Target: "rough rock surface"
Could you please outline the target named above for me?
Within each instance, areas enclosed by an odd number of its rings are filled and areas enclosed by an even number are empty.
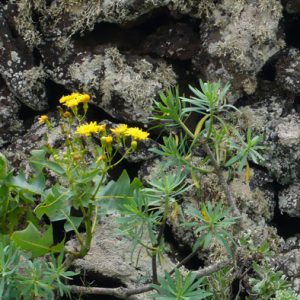
[[[279,22],[282,16],[282,8],[280,2],[275,0],[270,1],[262,0],[241,0],[237,1],[233,0],[224,0],[211,5],[210,15],[207,21],[201,24],[200,31],[202,41],[204,46],[197,56],[193,60],[194,68],[198,70],[210,80],[215,81],[221,78],[225,82],[230,81],[234,88],[235,94],[232,99],[236,99],[244,93],[251,94],[256,90],[256,74],[260,71],[264,64],[284,46],[284,41],[279,34]]]
[[[46,127],[39,125],[33,115],[39,112],[47,113],[54,128],[49,137],[52,145],[60,146],[58,116],[52,111],[62,93],[73,91],[90,93],[92,104],[107,112],[112,123],[129,123],[140,126],[149,122],[153,101],[159,92],[177,83],[187,86],[196,82],[199,78],[214,81],[231,82],[229,101],[237,101],[242,114],[233,116],[237,127],[245,130],[250,126],[255,134],[263,134],[265,141],[265,164],[261,166],[251,165],[252,175],[249,185],[242,174],[231,182],[232,191],[243,216],[240,231],[249,238],[250,244],[256,246],[267,240],[275,253],[286,252],[278,259],[286,273],[292,278],[295,287],[299,288],[299,242],[296,236],[290,237],[282,249],[282,240],[270,223],[274,221],[274,209],[279,203],[279,209],[292,217],[299,217],[300,139],[299,103],[300,89],[300,69],[298,29],[300,20],[299,0],[76,0],[35,0],[6,0],[0,2],[0,74],[3,79],[0,83],[0,147],[14,168],[26,167],[30,151],[42,145]],[[106,218],[97,230],[92,250],[86,258],[76,262],[78,268],[82,268],[100,286],[113,278],[115,284],[132,287],[142,285],[150,276],[149,260],[143,256],[141,270],[136,269],[129,259],[128,244],[125,240],[112,234],[115,225],[112,219]],[[147,148],[154,146],[152,140],[139,145],[139,150],[127,160],[136,168],[144,161],[139,173],[147,185],[147,173],[153,176],[158,170],[153,170],[152,161],[156,156],[147,153]],[[225,200],[216,177],[209,175],[201,179],[202,197],[213,202]],[[180,248],[193,245],[195,237],[191,230],[179,226],[175,219],[168,224]],[[186,212],[190,207],[199,205],[199,195],[192,189],[180,201],[181,216],[187,216]],[[224,256],[224,250],[214,244],[209,250],[199,256],[207,265]],[[247,248],[241,259],[250,265],[253,259]],[[24,107],[29,107],[32,114],[26,117]],[[19,120],[21,106],[21,116],[27,120]],[[168,260],[168,267],[173,267],[172,263]],[[296,33],[287,32],[292,28]]]
[[[282,190],[279,194],[279,208],[282,213],[287,213],[289,216],[294,217],[299,217],[300,219],[300,184],[297,182],[288,187],[288,188]]]
[[[277,258],[275,263],[279,268],[279,269],[283,271],[288,278],[290,278],[293,287],[295,291],[300,292],[300,251],[299,249],[295,249],[283,254]]]
[[[276,69],[277,73],[276,80],[281,87],[286,90],[298,95],[300,94],[300,50],[293,48],[291,48],[284,52],[282,56],[279,60],[277,64]]]
[[[282,7],[278,0],[259,0],[253,1],[247,0],[197,1],[175,0],[153,1],[122,1],[118,0],[110,1],[95,0],[86,2],[81,0],[47,2],[42,0],[36,1],[23,0],[16,2],[10,1],[1,8],[2,28],[2,52],[1,73],[4,73],[7,84],[16,96],[27,105],[37,110],[44,110],[47,106],[45,95],[45,78],[66,84],[69,89],[95,92],[95,83],[103,82],[96,87],[97,97],[103,96],[103,100],[98,100],[103,107],[113,96],[119,98],[126,114],[133,107],[128,102],[129,97],[136,99],[134,104],[143,108],[149,105],[149,98],[154,97],[158,90],[175,83],[175,77],[171,70],[161,62],[156,65],[141,58],[132,64],[124,62],[124,59],[117,54],[104,62],[102,57],[92,56],[85,52],[80,58],[73,55],[79,52],[74,45],[74,37],[92,30],[97,23],[106,22],[124,25],[129,24],[158,9],[167,9],[171,15],[189,15],[202,20],[200,30],[199,43],[193,43],[189,49],[185,46],[175,49],[176,42],[185,45],[197,36],[189,31],[187,25],[177,25],[169,31],[174,36],[164,41],[160,41],[160,49],[150,49],[149,53],[172,58],[193,58],[194,71],[212,81],[222,77],[223,81],[231,81],[235,90],[235,99],[244,92],[250,94],[254,92],[256,87],[256,75],[267,61],[283,47],[284,43],[279,34],[279,22],[282,16]],[[9,43],[13,38],[8,25],[9,20],[14,20],[14,29],[20,36],[14,43]],[[77,75],[72,79],[76,82],[70,85],[64,75],[71,68]],[[42,62],[37,63],[33,51],[35,47],[39,50]],[[145,48],[154,41],[145,39]],[[85,78],[78,78],[78,71],[84,73]],[[193,54],[201,43],[197,56]],[[32,22],[34,18],[38,19],[37,26]],[[115,90],[107,92],[112,86]],[[140,103],[142,97],[145,102]],[[191,35],[183,34],[184,31]],[[113,117],[117,114],[112,112]],[[165,27],[162,31],[169,29]]]
[[[115,281],[120,286],[131,288],[139,287],[151,280],[151,259],[143,249],[140,253],[138,263],[131,260],[131,242],[126,239],[126,238],[116,235],[117,224],[114,220],[115,216],[108,216],[101,221],[96,230],[90,251],[83,259],[77,259],[74,263],[75,268],[88,276],[90,275],[100,283],[106,280]],[[164,274],[163,270],[170,270],[176,265],[167,257],[157,271],[160,275]],[[136,299],[148,299],[148,297],[144,295],[139,295]]]
[[[44,137],[47,132],[48,137],[48,141],[52,147],[57,147],[61,144],[62,140],[62,136],[60,134],[60,129],[58,125],[58,114],[56,113],[54,114],[49,114],[48,116],[51,123],[53,127],[53,131],[49,132],[46,126],[38,124],[37,117],[34,122],[27,132],[22,135],[17,135],[12,139],[10,144],[5,149],[1,150],[8,160],[12,166],[17,169],[29,167],[27,161],[30,156],[31,150],[41,148],[45,143]]]
[[[0,33],[0,73],[4,79],[10,91],[14,94],[16,98],[29,107],[35,110],[40,111],[44,110],[48,108],[48,104],[46,96],[46,90],[44,84],[46,77],[42,64],[37,64],[35,61],[32,50],[27,47],[24,40],[14,36],[15,24],[12,20],[16,13],[17,8],[14,4],[4,5],[0,5],[0,24],[1,28]]]
[[[114,118],[129,122],[134,122],[147,123],[152,109],[152,105],[154,98],[159,91],[175,84],[176,80],[176,76],[172,68],[161,61],[135,57],[130,57],[130,61],[115,48],[107,48],[102,55],[98,54],[94,55],[85,53],[81,53],[75,58],[73,64],[58,67],[54,70],[47,70],[51,75],[53,80],[59,83],[63,83],[68,89],[73,90],[79,89],[93,95],[92,103],[103,109]],[[62,72],[63,67],[67,69],[67,72]]]
[[[280,118],[270,123],[269,132],[270,133],[269,138],[272,142],[268,156],[269,167],[271,171],[279,182],[283,184],[292,183],[290,182],[296,181],[300,173],[300,152],[299,148],[300,142],[300,123],[298,115],[291,115],[286,117]]]
[[[22,133],[24,130],[24,126],[23,121],[19,119],[20,105],[15,98],[11,93],[5,86],[6,85],[1,85],[2,80],[0,79],[0,148],[8,144],[12,140],[12,136]]]
[[[294,102],[295,97],[292,97],[281,90],[273,84],[266,84],[263,90],[253,96],[256,102],[250,105],[245,106],[241,108],[242,115],[238,116],[238,125],[245,129],[250,126],[258,134],[262,134],[264,138],[266,149],[264,155],[266,160],[264,164],[270,175],[276,178],[277,182],[283,185],[290,184],[296,181],[300,174],[300,153],[299,148],[300,128],[299,117],[296,111],[297,106]]]

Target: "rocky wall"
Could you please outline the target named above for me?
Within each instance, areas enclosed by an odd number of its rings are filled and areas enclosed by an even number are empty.
[[[148,126],[154,101],[158,99],[158,93],[178,84],[183,91],[189,83],[197,84],[198,79],[231,83],[229,102],[237,104],[242,113],[236,124],[242,128],[250,128],[264,136],[266,149],[265,154],[266,162],[265,166],[252,165],[253,174],[250,186],[241,180],[234,180],[231,186],[240,208],[246,216],[244,228],[256,233],[252,237],[258,242],[267,239],[274,242],[274,248],[279,249],[285,243],[276,232],[281,216],[286,217],[287,222],[298,222],[300,217],[299,179],[300,175],[300,51],[298,27],[300,23],[300,2],[296,0],[185,0],[41,0],[9,0],[0,2],[0,151],[5,152],[15,169],[28,155],[31,148],[41,143],[43,131],[36,123],[36,115],[49,112],[54,124],[58,117],[52,112],[62,95],[72,91],[84,92],[92,95],[91,106],[103,110],[111,121]],[[178,244],[186,245],[194,238],[173,224],[168,224]],[[142,152],[143,156],[130,162],[146,161],[141,167],[142,177],[153,171],[153,157]],[[209,196],[219,193],[212,184],[213,178],[203,180],[203,188]],[[291,266],[282,259],[282,267],[299,287],[299,283],[291,273]],[[292,234],[281,234],[286,239],[293,239],[299,231],[296,227]],[[299,245],[288,250],[294,258],[298,257]],[[213,252],[210,258],[214,260],[218,254]],[[284,252],[281,257],[290,256]],[[54,141],[60,137],[53,137]]]

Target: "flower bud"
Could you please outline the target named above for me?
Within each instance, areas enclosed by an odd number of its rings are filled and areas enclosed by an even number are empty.
[[[81,157],[78,153],[74,153],[76,154],[73,154],[73,158],[75,161],[79,161],[81,158]]]
[[[4,155],[0,153],[0,179],[4,179],[6,177],[7,173],[7,161]]]
[[[137,146],[137,141],[133,140],[131,143],[131,148],[134,150],[136,150]]]
[[[104,145],[109,144],[111,144],[113,139],[111,136],[103,136],[102,138],[101,136],[101,141]]]

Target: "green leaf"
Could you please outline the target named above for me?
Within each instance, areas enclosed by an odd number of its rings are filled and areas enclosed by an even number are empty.
[[[26,193],[37,194],[42,194],[43,192],[43,186],[38,185],[35,183],[28,183],[25,176],[23,172],[19,172],[21,173],[16,176],[13,176],[13,174],[10,174],[7,179],[7,181],[9,185],[22,190],[22,193]]]
[[[70,214],[71,204],[71,198],[73,195],[71,190],[58,186],[54,186],[48,193],[39,205],[36,206],[35,211],[38,218],[41,218],[44,214],[48,216],[51,221],[65,220],[66,218],[64,214],[60,211],[64,211],[68,215]]]
[[[53,243],[52,225],[50,225],[46,231],[42,234],[30,221],[27,227],[21,231],[17,231],[12,234],[11,239],[16,245],[18,247],[25,251],[31,252],[32,257],[36,257],[41,256],[47,253],[51,252]]]
[[[76,231],[82,222],[83,221],[83,217],[77,217],[71,216],[67,218],[66,217],[67,221],[64,225],[64,228],[66,232],[72,231],[76,229]]]
[[[130,177],[125,169],[120,176],[117,181],[110,181],[107,185],[100,189],[96,196],[96,199],[101,201],[101,207],[105,209],[108,212],[118,210],[122,207],[130,202],[134,195],[134,191],[135,191],[142,187],[142,183],[136,177],[130,184]]]
[[[5,156],[1,153],[0,154],[0,180],[5,179],[5,178],[7,175],[7,161]]]
[[[32,153],[32,157],[30,159],[30,163],[38,169],[42,170],[43,168],[47,168],[59,175],[65,175],[65,170],[57,163],[53,161],[47,160],[45,157],[46,151],[44,150],[37,150],[30,152]]]

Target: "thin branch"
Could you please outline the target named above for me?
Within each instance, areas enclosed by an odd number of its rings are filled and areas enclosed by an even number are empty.
[[[115,297],[119,299],[134,299],[136,298],[132,296],[139,294],[147,292],[153,290],[153,286],[147,285],[143,287],[132,289],[125,288],[121,287],[115,288],[111,288],[89,287],[79,286],[73,285],[69,285],[68,287],[71,293],[79,294],[84,295],[100,295],[111,296]]]
[[[162,221],[160,225],[159,231],[157,237],[157,241],[155,245],[153,246],[156,248],[154,254],[153,256],[152,254],[152,280],[154,284],[158,284],[157,265],[157,261],[156,263],[157,257],[157,249],[160,245],[165,229],[166,224],[168,217],[169,204],[169,200],[168,195],[166,199],[165,198],[164,212]]]
[[[204,150],[209,157],[215,170],[217,176],[222,187],[229,205],[230,205],[233,210],[234,214],[237,216],[241,216],[240,210],[238,208],[235,202],[231,192],[227,183],[222,173],[220,166],[214,156],[214,155],[211,150],[206,141],[201,141],[203,142],[202,145]]]
[[[135,288],[131,289],[122,287],[114,288],[87,287],[81,286],[69,285],[68,287],[71,293],[81,294],[88,295],[88,294],[93,295],[102,295],[111,296],[115,297],[119,299],[129,299],[134,300],[135,298],[131,296],[143,293],[148,292],[154,289],[151,285],[146,285],[139,288]],[[210,274],[218,271],[227,266],[231,265],[233,262],[228,259],[198,270],[194,272],[197,277],[201,277],[210,275]]]
[[[214,264],[198,270],[193,272],[198,278],[200,277],[207,276],[224,268],[225,267],[233,264],[233,260],[227,259],[222,261],[221,261]]]
[[[198,253],[198,252],[202,247],[202,245],[200,246],[194,251],[187,256],[176,265],[169,273],[171,275],[179,268],[186,263]]]

